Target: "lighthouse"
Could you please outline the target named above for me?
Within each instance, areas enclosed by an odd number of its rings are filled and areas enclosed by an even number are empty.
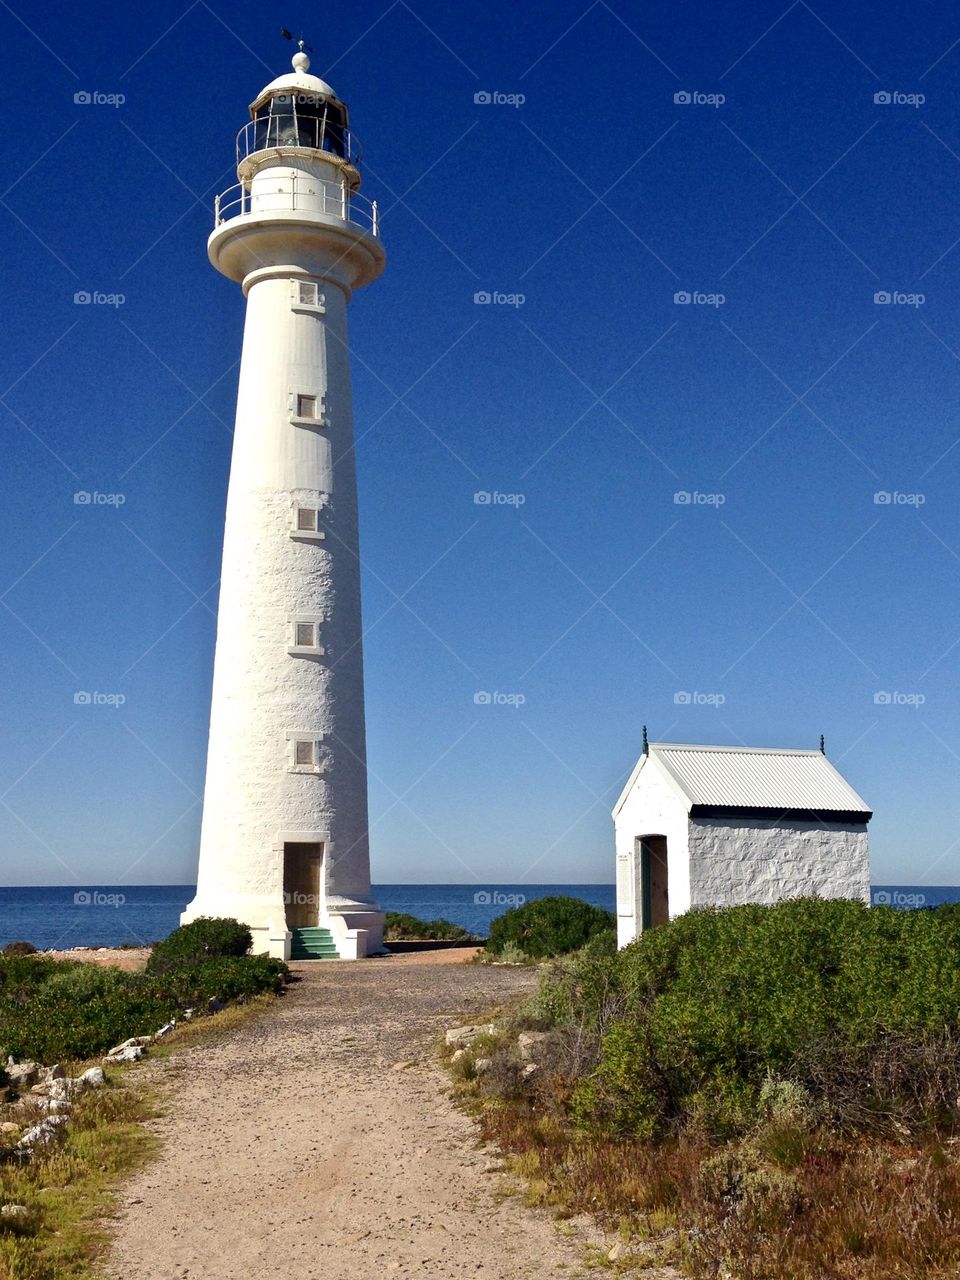
[[[348,109],[328,83],[309,73],[310,62],[301,42],[290,72],[269,83],[258,95],[237,138],[237,185],[217,197],[208,255],[215,269],[242,286],[246,307],[234,441],[228,491],[197,891],[181,922],[204,916],[231,916],[251,927],[255,952],[283,958],[328,957],[357,958],[383,950],[383,916],[370,894],[358,515],[346,308],[355,290],[374,281],[386,265],[376,205],[360,195],[360,147],[349,126]]]

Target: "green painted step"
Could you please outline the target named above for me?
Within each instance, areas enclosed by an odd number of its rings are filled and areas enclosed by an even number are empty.
[[[321,927],[309,927],[292,930],[291,959],[338,959],[339,954],[329,929]]]

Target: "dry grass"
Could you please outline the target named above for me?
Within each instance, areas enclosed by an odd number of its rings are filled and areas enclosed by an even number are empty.
[[[478,1115],[484,1138],[503,1149],[509,1170],[523,1180],[525,1201],[565,1217],[587,1213],[631,1243],[630,1255],[645,1265],[672,1263],[699,1280],[954,1280],[960,1271],[960,1143],[925,1141],[900,1145],[872,1137],[844,1135],[779,1118],[744,1140],[721,1147],[693,1133],[666,1144],[587,1137],[574,1132],[566,1117],[564,1080],[548,1076],[527,1096],[493,1096],[462,1059],[457,1065],[459,1097]],[[484,1043],[484,1054],[510,1053]]]

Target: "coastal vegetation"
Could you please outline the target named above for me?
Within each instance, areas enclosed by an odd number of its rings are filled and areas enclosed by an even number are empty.
[[[590,1212],[623,1237],[614,1257],[652,1264],[669,1260],[697,1278],[755,1280],[874,1280],[891,1276],[955,1277],[960,1252],[960,908],[904,912],[846,901],[797,900],[778,904],[694,911],[648,933],[619,953],[603,932],[575,954],[543,966],[537,994],[511,1018],[456,1052],[453,1066],[463,1096],[477,1107],[486,1138],[500,1142],[531,1199],[564,1215]]]
[[[599,935],[608,935],[612,949],[615,919],[612,913],[574,897],[556,895],[535,899],[508,910],[492,922],[486,948],[487,954],[497,957],[538,960],[562,955],[580,949]]]
[[[19,1060],[30,1059],[46,1065],[92,1058],[127,1037],[148,1034],[189,1009],[201,1012],[238,1000],[281,990],[289,973],[283,962],[246,955],[252,942],[249,930],[233,921],[199,920],[178,929],[156,947],[144,974],[32,954],[1,954],[0,965],[0,1063],[10,1055]]]
[[[441,918],[430,921],[424,921],[408,913],[386,912],[384,935],[385,942],[410,940],[461,941],[474,941],[474,936],[466,928]]]

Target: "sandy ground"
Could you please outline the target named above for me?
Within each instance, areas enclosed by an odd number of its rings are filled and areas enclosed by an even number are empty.
[[[217,1042],[195,1045],[149,1068],[169,1080],[170,1102],[156,1127],[166,1142],[160,1157],[124,1187],[126,1205],[106,1274],[125,1280],[231,1280],[235,1278],[357,1280],[380,1276],[508,1280],[592,1275],[584,1265],[583,1240],[565,1237],[549,1217],[526,1209],[505,1191],[494,1151],[479,1149],[475,1124],[450,1103],[447,1082],[431,1050],[440,1032],[533,985],[529,970],[464,964],[463,952],[437,952],[356,963],[324,962],[291,966],[304,978],[269,1010]]]
[[[151,948],[103,948],[93,949],[77,948],[64,951],[50,951],[42,953],[56,960],[67,960],[116,967],[128,971],[139,971],[145,968]]]

